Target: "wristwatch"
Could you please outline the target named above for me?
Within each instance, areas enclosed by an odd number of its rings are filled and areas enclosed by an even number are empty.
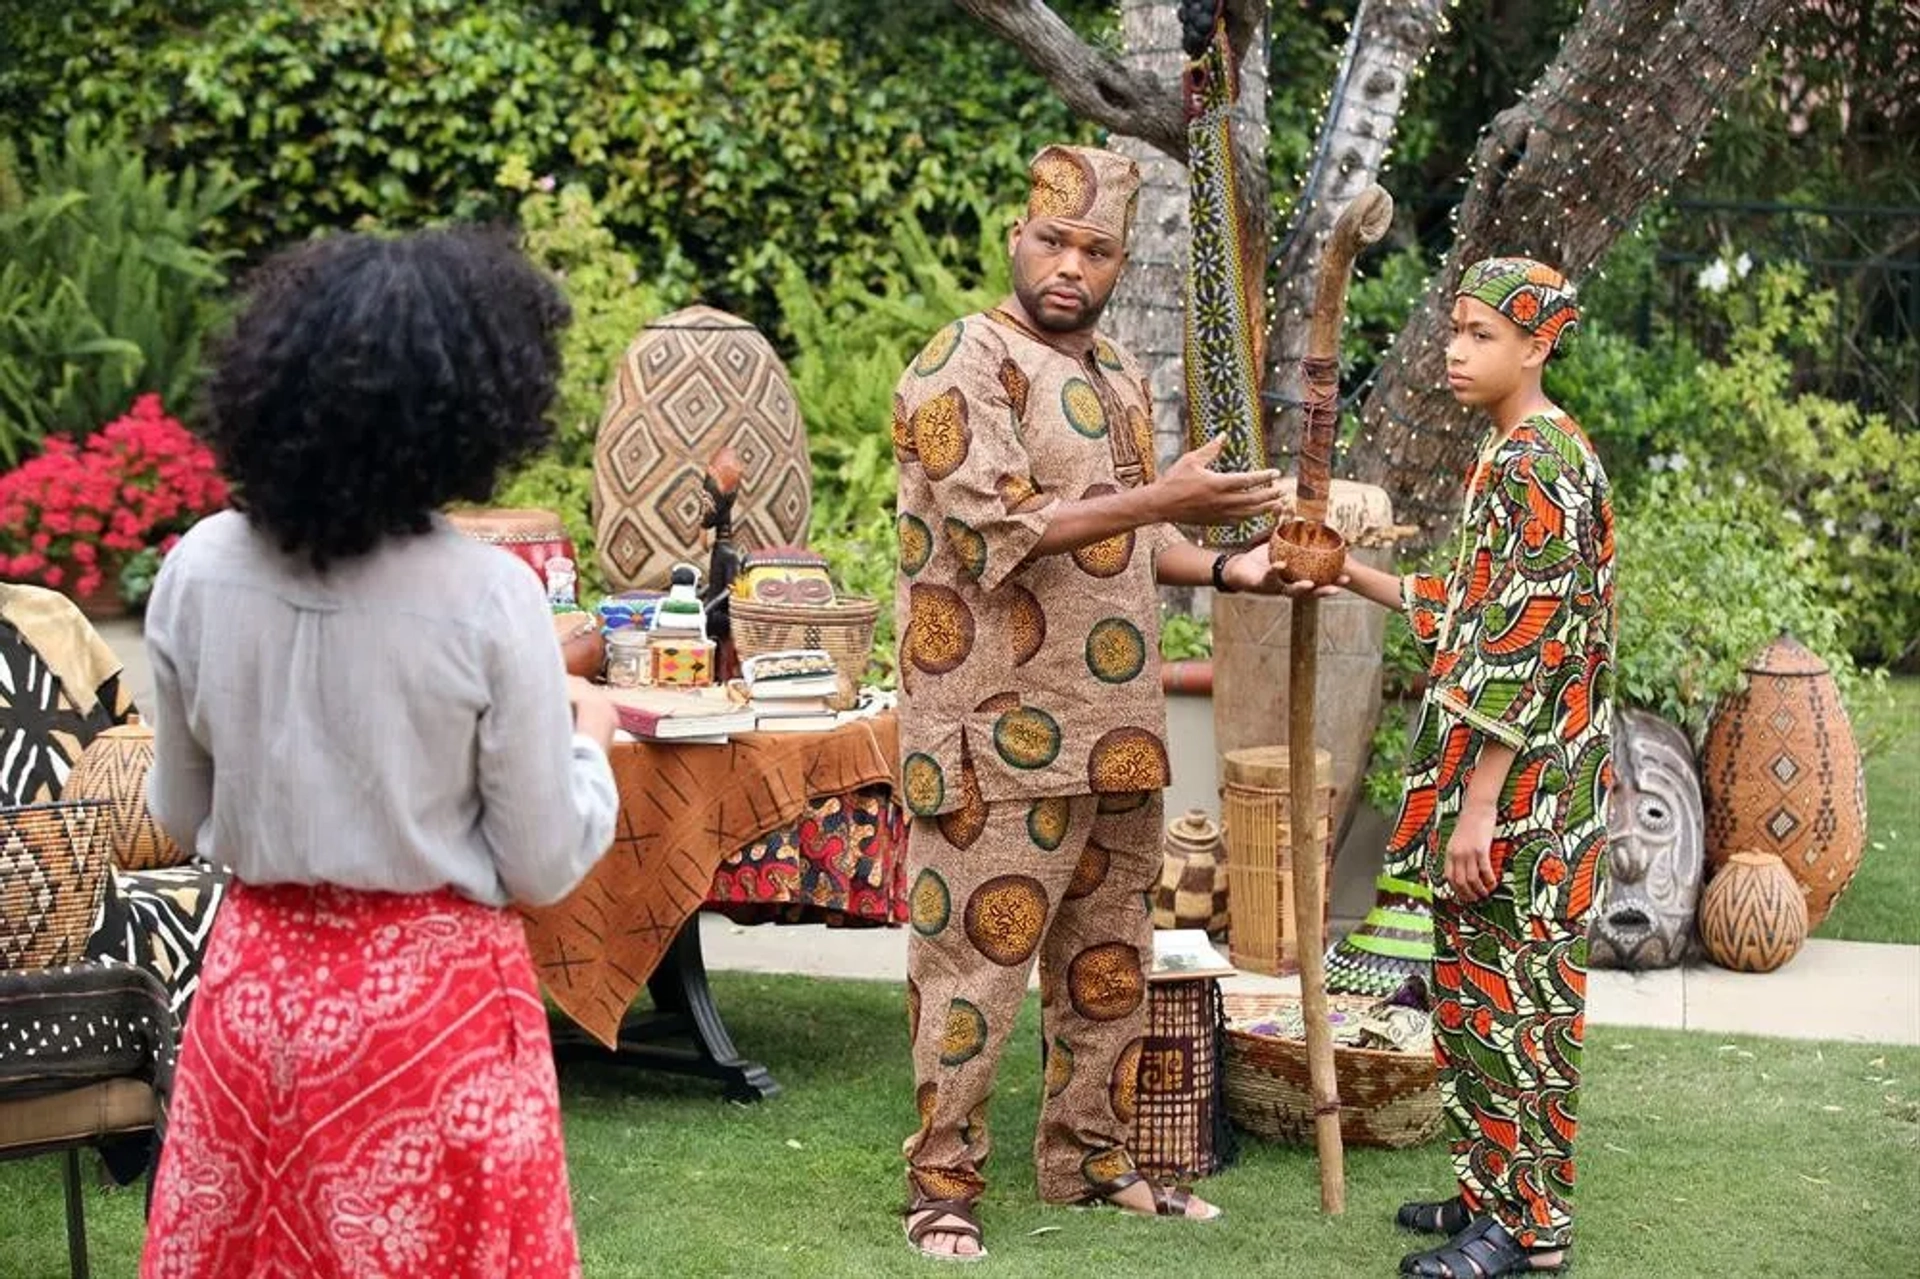
[[[1223,552],[1216,555],[1212,565],[1211,576],[1214,589],[1218,592],[1224,594],[1236,593],[1237,588],[1231,586],[1225,581],[1224,568],[1231,557],[1230,553]]]

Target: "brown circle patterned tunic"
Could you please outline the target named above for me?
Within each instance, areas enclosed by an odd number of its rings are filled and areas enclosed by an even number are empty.
[[[900,641],[902,754],[909,806],[923,817],[963,806],[962,757],[972,762],[977,793],[987,801],[1157,790],[1169,783],[1164,703],[1160,687],[1154,557],[1178,536],[1168,525],[1144,527],[1064,554],[1028,560],[1056,501],[1082,499],[1149,482],[1154,474],[1150,403],[1142,374],[1132,357],[1104,337],[1041,334],[999,309],[962,318],[937,334],[903,374],[894,397],[893,442],[899,469],[900,557],[896,605]]]

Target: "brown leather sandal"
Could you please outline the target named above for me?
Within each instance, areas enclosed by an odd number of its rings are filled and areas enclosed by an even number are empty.
[[[903,1212],[903,1224],[908,1242],[921,1256],[940,1261],[971,1262],[985,1259],[987,1253],[982,1243],[982,1231],[976,1216],[974,1201],[925,1199],[912,1204]],[[937,1252],[924,1247],[922,1241],[928,1234],[949,1234],[973,1240],[980,1247],[976,1253],[959,1253]]]
[[[1147,1216],[1119,1202],[1114,1196],[1134,1185],[1145,1182],[1149,1185],[1154,1207],[1153,1217],[1183,1219],[1199,1222],[1215,1220],[1224,1215],[1217,1205],[1210,1205],[1214,1210],[1206,1216],[1188,1216],[1188,1208],[1194,1200],[1189,1188],[1161,1185],[1150,1181],[1135,1168],[1110,1180],[1093,1184],[1088,1196],[1079,1203],[1084,1206],[1108,1205],[1135,1216]]]

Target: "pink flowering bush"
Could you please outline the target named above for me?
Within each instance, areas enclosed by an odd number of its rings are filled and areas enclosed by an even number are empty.
[[[196,520],[225,506],[229,493],[210,450],[164,410],[157,394],[139,396],[129,412],[78,444],[65,436],[48,436],[39,455],[0,477],[0,579],[38,583],[84,598],[109,585],[118,590],[120,571],[127,561],[149,549],[163,555]]]

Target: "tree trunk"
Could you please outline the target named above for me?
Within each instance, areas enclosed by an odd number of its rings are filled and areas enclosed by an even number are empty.
[[[1315,158],[1270,274],[1274,302],[1268,320],[1267,441],[1274,466],[1286,470],[1300,438],[1305,391],[1300,372],[1321,249],[1335,222],[1350,201],[1375,182],[1386,157],[1411,78],[1432,47],[1450,0],[1364,0],[1354,19],[1341,66],[1316,145]]]
[[[1748,74],[1767,36],[1790,8],[1790,0],[1591,0],[1554,60],[1517,105],[1497,115],[1478,147],[1451,254],[1390,351],[1363,409],[1364,450],[1355,457],[1356,477],[1385,487],[1400,521],[1418,525],[1428,545],[1444,536],[1458,505],[1461,480],[1483,430],[1474,413],[1454,403],[1443,382],[1452,288],[1464,266],[1493,253],[1516,253],[1542,258],[1576,281],[1590,270],[1649,203],[1661,198],[1691,160],[1729,91]]]

